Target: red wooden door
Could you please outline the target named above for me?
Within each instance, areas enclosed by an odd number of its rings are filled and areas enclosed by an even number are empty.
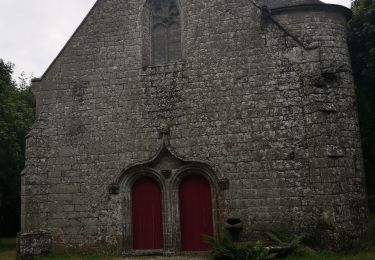
[[[132,188],[132,212],[133,234],[133,249],[138,250],[163,249],[163,236],[162,213],[162,199],[160,186],[156,181],[151,178],[142,178],[135,183]]]
[[[203,241],[203,236],[207,235],[212,237],[213,233],[212,206],[211,195],[211,190],[209,182],[205,178],[198,175],[192,175],[184,179],[181,183],[179,193],[180,201],[181,235],[182,250],[187,251],[205,251],[209,250],[209,246]]]

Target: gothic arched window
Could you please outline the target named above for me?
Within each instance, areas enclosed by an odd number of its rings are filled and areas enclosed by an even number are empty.
[[[175,62],[181,60],[181,31],[180,12],[177,5],[176,0],[154,0],[152,3],[152,25],[151,29],[152,39],[152,54],[154,64],[163,64],[171,62]]]

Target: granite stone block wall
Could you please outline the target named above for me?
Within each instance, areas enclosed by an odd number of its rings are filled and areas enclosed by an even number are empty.
[[[346,11],[336,6],[322,5],[281,8],[261,8],[262,1],[255,2],[247,0],[179,1],[182,23],[182,61],[154,66],[151,61],[147,1],[135,0],[99,0],[41,80],[34,81],[33,90],[37,100],[38,119],[27,139],[27,162],[22,178],[22,232],[45,230],[50,231],[52,251],[61,252],[76,250],[80,252],[119,253],[131,250],[131,236],[126,235],[131,224],[126,219],[130,195],[120,178],[130,166],[143,162],[150,162],[163,146],[168,147],[183,166],[189,162],[206,162],[215,192],[215,225],[220,226],[227,218],[241,218],[244,228],[240,239],[260,238],[263,232],[288,225],[296,232],[336,249],[345,247],[366,233],[367,206],[365,200],[364,178],[354,88],[345,33]],[[179,229],[166,229],[166,253],[179,254]],[[178,198],[165,201],[165,210],[178,204]],[[172,223],[178,211],[171,210],[164,223]],[[179,171],[171,167],[171,178]],[[161,182],[169,183],[160,173]],[[171,196],[179,191],[171,189]]]

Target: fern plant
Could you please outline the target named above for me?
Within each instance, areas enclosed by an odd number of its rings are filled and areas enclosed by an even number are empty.
[[[268,250],[262,246],[259,242],[254,245],[248,244],[238,244],[234,243],[229,235],[225,234],[217,239],[210,237],[205,240],[210,244],[212,248],[211,255],[215,260],[263,260],[270,259],[270,256]]]
[[[280,229],[280,230],[272,232],[266,232],[266,234],[270,240],[277,243],[282,246],[288,246],[293,249],[300,247],[302,244],[303,237],[299,236],[298,236],[286,229]]]

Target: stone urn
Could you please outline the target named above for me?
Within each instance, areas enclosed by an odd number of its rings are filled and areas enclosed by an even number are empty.
[[[241,219],[237,218],[230,218],[226,220],[225,227],[233,241],[238,241],[239,239],[240,234],[243,229],[243,225]]]

